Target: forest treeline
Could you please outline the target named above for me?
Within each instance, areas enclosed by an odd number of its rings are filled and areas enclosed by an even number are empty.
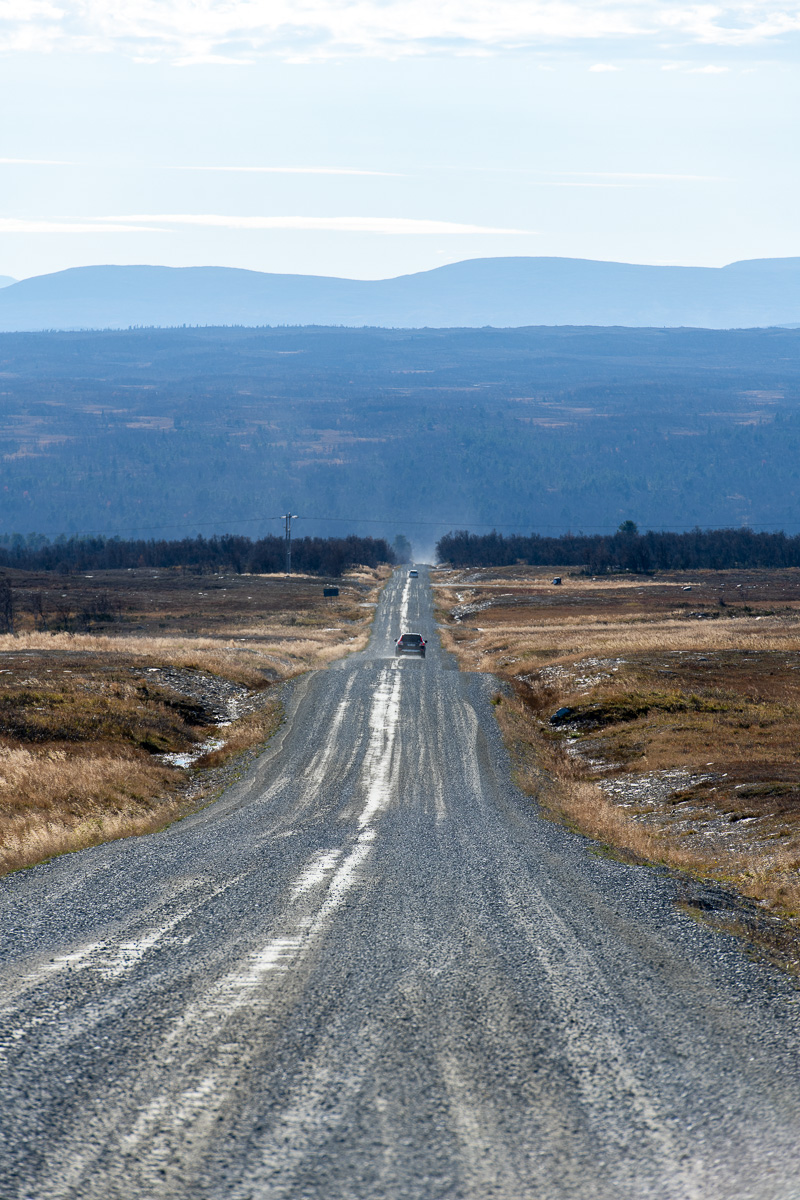
[[[735,568],[779,568],[800,566],[800,535],[791,537],[781,532],[754,532],[743,527],[705,531],[698,529],[682,533],[658,532],[639,533],[633,522],[624,522],[614,535],[564,535],[557,537],[491,534],[479,535],[458,531],[447,534],[436,544],[439,562],[462,567],[510,566],[520,562],[531,565],[580,567],[594,575],[614,571],[644,573],[661,570],[728,569]]]
[[[742,526],[800,531],[800,330],[557,329],[492,330],[212,329],[0,335],[0,520],[3,530],[75,535],[90,529],[125,538],[182,537],[186,531],[257,536],[280,531],[278,513],[300,512],[304,535],[341,537],[357,531],[391,539],[399,528],[426,527],[433,513],[448,515],[436,534],[460,528],[611,532],[632,512],[643,529]]]
[[[51,541],[41,535],[0,537],[0,566],[19,569],[73,572],[135,568],[179,568],[196,572],[276,573],[284,571],[286,559],[285,541],[282,537],[270,536],[254,541],[247,537],[234,535],[188,538],[177,540],[129,540],[99,537],[61,537]],[[301,537],[291,539],[292,571],[321,576],[338,576],[356,564],[372,567],[395,561],[394,552],[385,540],[351,536],[342,538]]]

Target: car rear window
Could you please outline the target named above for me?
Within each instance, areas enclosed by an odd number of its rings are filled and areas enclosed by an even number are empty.
[[[415,634],[405,634],[401,636],[400,641],[404,644],[419,644],[422,640],[421,635]]]

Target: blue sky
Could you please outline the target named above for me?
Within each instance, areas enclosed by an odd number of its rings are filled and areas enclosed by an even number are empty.
[[[645,262],[717,265],[743,258],[800,255],[798,143],[800,3],[663,4],[644,0],[582,2],[347,0],[161,0],[122,7],[99,0],[0,0],[0,273],[21,277],[88,263],[220,264],[258,269],[377,278],[484,255],[560,255]]]

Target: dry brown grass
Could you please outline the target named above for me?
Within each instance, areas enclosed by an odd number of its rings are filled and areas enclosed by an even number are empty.
[[[59,853],[79,849],[115,838],[148,831],[162,826],[182,813],[181,798],[173,793],[177,772],[132,751],[97,752],[90,754],[72,754],[60,749],[36,750],[0,747],[0,826],[3,832],[0,847],[0,872],[18,869]]]
[[[0,652],[55,651],[123,655],[142,664],[168,665],[204,671],[253,687],[264,686],[264,669],[277,673],[283,678],[310,669],[315,669],[364,645],[369,633],[362,628],[357,634],[342,626],[319,630],[315,633],[305,631],[299,636],[286,627],[273,626],[259,632],[258,637],[243,632],[234,640],[213,639],[201,636],[116,636],[79,633],[42,633],[34,631],[0,635]]]
[[[107,572],[87,580],[49,576],[14,578],[18,632],[0,636],[0,873],[107,840],[152,831],[193,810],[213,792],[214,769],[267,740],[281,720],[280,704],[269,696],[274,684],[363,647],[368,639],[374,601],[388,572],[364,571],[340,582],[341,597],[329,600],[321,596],[325,580],[275,577],[185,577],[176,572]],[[214,679],[248,688],[250,712],[223,727],[216,726]],[[74,625],[80,612],[114,612],[95,629],[36,629],[42,611]],[[196,760],[190,770],[171,766],[160,754],[189,752],[212,733],[224,743]],[[209,703],[180,691],[182,678],[210,682]],[[92,603],[91,589],[102,588],[104,604]],[[38,598],[26,611],[25,595]]]
[[[282,714],[281,706],[273,701],[263,708],[240,719],[225,730],[223,745],[217,749],[210,751],[197,760],[196,767],[203,768],[219,766],[254,745],[266,742],[280,725]]]
[[[772,835],[762,827],[757,841],[749,839],[730,840],[723,825],[720,836],[710,838],[703,825],[719,824],[720,809],[712,805],[692,807],[690,822],[681,819],[671,824],[657,819],[665,815],[655,804],[645,801],[625,808],[611,801],[596,781],[588,778],[583,762],[565,753],[564,745],[533,719],[529,708],[519,696],[503,696],[496,710],[506,741],[513,749],[517,780],[524,790],[537,797],[544,811],[572,828],[639,861],[653,862],[732,886],[744,896],[778,910],[794,919],[800,918],[800,837],[797,829],[787,830],[785,838],[777,836],[786,822],[779,819]]]
[[[726,885],[764,908],[800,921],[800,624],[798,572],[703,573],[686,599],[686,577],[590,581],[565,577],[562,587],[545,587],[516,567],[514,581],[490,571],[474,572],[460,585],[443,575],[439,598],[445,641],[467,668],[494,672],[511,685],[495,708],[523,787],[536,796],[547,812],[583,833],[638,860],[655,862]],[[571,710],[563,724],[552,725],[550,717],[562,706]],[[463,608],[489,599],[492,606],[471,613]]]
[[[577,658],[617,656],[659,650],[687,651],[756,650],[774,650],[794,652],[800,650],[800,622],[782,617],[745,616],[723,621],[690,621],[685,618],[621,614],[617,619],[592,620],[579,616],[560,616],[547,621],[532,622],[519,613],[517,621],[488,618],[485,613],[478,613],[459,626],[446,628],[450,646],[457,652],[463,650],[472,663],[481,662],[481,669],[491,671],[514,665],[518,671],[537,668],[546,663],[568,662]]]

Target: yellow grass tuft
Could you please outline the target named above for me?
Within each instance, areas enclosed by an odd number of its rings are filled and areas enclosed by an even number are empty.
[[[150,830],[166,822],[179,809],[175,799],[168,794],[179,773],[135,752],[118,749],[113,753],[76,754],[57,749],[33,750],[0,746],[0,826],[3,832],[0,847],[0,872],[18,868],[67,850],[77,849],[131,832]]]

